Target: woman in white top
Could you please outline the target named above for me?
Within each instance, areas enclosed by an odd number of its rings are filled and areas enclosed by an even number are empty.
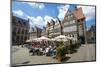
[[[46,57],[48,55],[49,53],[50,48],[48,46],[45,50]]]

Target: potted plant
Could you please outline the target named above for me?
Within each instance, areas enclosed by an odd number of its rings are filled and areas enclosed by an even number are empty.
[[[57,47],[57,56],[56,56],[58,61],[60,62],[65,58],[66,50],[65,46],[63,45],[61,45]]]

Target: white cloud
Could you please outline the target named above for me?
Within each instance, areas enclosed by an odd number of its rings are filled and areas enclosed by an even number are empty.
[[[29,16],[26,17],[30,19],[30,25],[34,27],[35,26],[36,26],[43,28],[41,27],[46,26],[47,22],[50,22],[52,18],[55,22],[56,20],[56,19],[50,16],[45,15],[47,16],[43,17],[39,16],[35,17]]]
[[[40,16],[35,17],[29,16],[26,17],[30,19],[30,25],[34,27],[34,26],[38,26],[39,27],[44,26],[44,21],[42,17]]]
[[[36,16],[38,17],[34,18],[33,22],[34,20],[34,24],[39,25],[37,26],[41,25],[44,25],[44,22],[42,17],[40,16]]]
[[[39,7],[41,9],[43,9],[45,7],[44,4],[40,4]]]
[[[95,7],[91,6],[79,6],[77,7],[82,7],[83,12],[86,18],[86,21],[93,19],[95,16]]]
[[[44,18],[45,25],[48,24],[46,23],[51,21],[52,18],[55,22],[56,20],[57,19],[50,16],[47,16],[47,14]]]
[[[13,13],[18,16],[23,16],[24,14],[25,13],[21,10],[14,10]]]
[[[54,19],[50,16],[45,16],[44,19],[46,25],[48,21],[49,22],[52,20],[50,19]]]
[[[29,16],[26,17],[30,20],[29,21],[30,26],[34,26],[33,20],[36,18]]]
[[[58,17],[58,18],[63,19],[65,15],[65,14],[67,11],[69,7],[69,5],[63,5],[58,7],[57,7],[59,12]]]
[[[42,3],[35,3],[29,2],[31,3],[25,2],[21,2],[24,3],[25,3],[34,8],[37,8],[42,9],[46,6]]]

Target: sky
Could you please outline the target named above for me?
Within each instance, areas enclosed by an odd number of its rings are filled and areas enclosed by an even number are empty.
[[[57,17],[61,20],[63,20],[64,17],[66,12],[69,10],[74,10],[74,9],[77,5],[77,8],[82,7],[83,12],[86,18],[86,22],[87,28],[91,28],[89,27],[93,24],[95,24],[95,18],[96,20],[95,15],[95,7],[93,6],[86,6],[71,4],[62,4],[54,3],[56,4],[52,3],[43,3],[29,2],[23,2],[13,1],[12,4],[12,11],[13,15],[24,19],[30,19],[30,22],[29,22],[31,26],[32,27],[37,26],[41,28],[43,28],[43,26],[46,26],[48,20],[49,22],[52,18],[55,22]]]

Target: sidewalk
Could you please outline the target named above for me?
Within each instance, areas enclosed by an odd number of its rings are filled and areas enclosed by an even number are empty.
[[[29,54],[29,50],[28,49],[24,47],[24,48],[19,47],[20,50],[15,53],[13,53],[12,58],[12,64],[19,64],[17,65],[24,64],[39,64],[52,63],[57,63],[58,61],[57,60],[52,58],[53,57],[41,56],[31,56],[31,54]]]
[[[22,65],[27,64],[39,64],[52,63],[58,63],[58,61],[57,60],[52,58],[53,57],[41,56],[31,56],[31,54],[29,54],[29,50],[28,49],[24,47],[25,48],[19,47],[16,48],[20,49],[14,53],[12,53],[12,64],[19,64],[17,65],[24,64]],[[94,45],[91,44],[89,45],[85,45],[80,47],[76,53],[70,54],[66,54],[67,57],[71,57],[69,59],[64,62],[69,62],[82,61],[90,61],[95,60],[95,45],[93,44]]]
[[[71,54],[68,56],[72,57],[66,62],[70,62],[81,61],[91,61],[95,60],[95,45],[93,44],[86,44],[88,45],[83,45],[78,49],[77,53]]]

